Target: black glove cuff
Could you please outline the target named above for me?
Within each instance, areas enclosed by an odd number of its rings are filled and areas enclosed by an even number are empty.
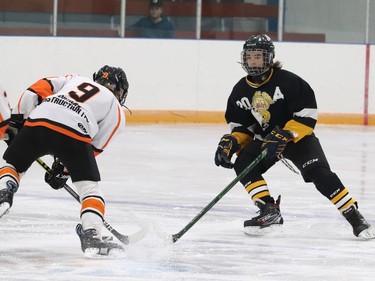
[[[23,127],[25,121],[24,119],[24,115],[22,114],[11,114],[9,125],[10,126],[19,129]]]

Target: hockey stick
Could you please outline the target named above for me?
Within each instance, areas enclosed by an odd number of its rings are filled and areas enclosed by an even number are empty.
[[[126,245],[135,243],[142,239],[143,239],[147,232],[147,226],[142,227],[139,231],[131,235],[124,235],[115,230],[107,221],[103,220],[103,224],[107,230],[111,233],[120,241],[124,244],[126,244]],[[79,196],[69,185],[65,184],[64,184],[63,188],[71,195],[75,198],[77,202],[81,203],[80,200]],[[35,161],[39,164],[44,168],[47,173],[52,173],[52,169],[41,159],[39,158]]]
[[[267,153],[267,148],[261,152],[259,156],[255,159],[226,187],[204,208],[181,230],[177,233],[171,235],[166,233],[156,226],[153,227],[156,233],[160,238],[169,243],[174,243],[180,239],[184,234],[208,212],[227,192],[231,189],[242,179],[263,159],[264,159]]]
[[[300,175],[300,173],[295,169],[294,168],[281,153],[277,158],[290,170],[298,175]]]

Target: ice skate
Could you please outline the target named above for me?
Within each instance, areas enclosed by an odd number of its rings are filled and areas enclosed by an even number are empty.
[[[261,200],[256,200],[255,204],[259,209],[259,215],[251,219],[244,222],[244,230],[245,234],[252,235],[264,235],[273,231],[277,228],[281,227],[283,223],[283,219],[281,215],[279,206],[281,197],[279,196],[276,203],[266,203]]]
[[[343,212],[343,215],[353,228],[353,234],[358,237],[366,239],[374,239],[375,237],[375,229],[366,221],[362,215],[355,206],[351,206],[351,207]]]
[[[103,239],[97,237],[97,233],[95,229],[91,229],[83,230],[81,224],[76,225],[76,232],[80,239],[81,243],[81,248],[84,253],[86,257],[91,257],[106,256],[110,254],[112,256],[119,256],[124,254],[124,250],[122,246],[113,242],[111,237],[106,237]]]
[[[0,191],[0,218],[4,215],[8,213],[13,203],[13,200],[14,194],[17,190],[18,188],[17,184],[10,180],[6,182],[6,188],[1,190]]]

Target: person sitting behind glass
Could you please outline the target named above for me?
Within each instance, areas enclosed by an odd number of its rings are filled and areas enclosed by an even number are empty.
[[[162,15],[163,11],[163,0],[150,0],[149,5],[149,16],[144,17],[131,26],[131,28],[135,29],[140,37],[149,38],[174,38],[174,28],[172,24],[167,17]]]

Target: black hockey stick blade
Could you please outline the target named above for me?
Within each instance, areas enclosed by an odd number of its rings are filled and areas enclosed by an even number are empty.
[[[159,227],[156,225],[154,225],[154,230],[157,235],[163,240],[168,243],[175,243],[195,224],[231,189],[241,180],[260,162],[264,159],[267,154],[267,149],[264,149],[257,158],[252,161],[238,176],[234,179],[205,207],[201,211],[182,229],[177,233],[172,235],[165,232]]]
[[[103,220],[103,224],[107,230],[111,233],[121,242],[126,245],[135,243],[139,241],[144,238],[148,231],[148,227],[146,226],[142,226],[140,230],[130,235],[124,235],[120,233],[111,226],[107,221]],[[63,188],[73,197],[75,198],[78,203],[80,203],[80,199],[78,194],[69,185],[65,184],[64,184]],[[52,173],[52,169],[41,159],[39,158],[35,161],[39,164],[44,168],[47,173]]]

